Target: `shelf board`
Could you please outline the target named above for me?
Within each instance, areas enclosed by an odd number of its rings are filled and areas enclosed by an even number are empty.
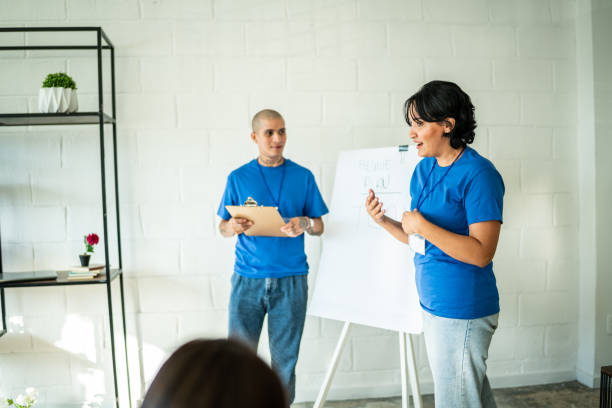
[[[76,112],[74,113],[30,113],[0,114],[0,126],[20,126],[43,125],[73,125],[96,124],[100,124],[99,112]],[[103,118],[104,123],[115,123],[114,119],[108,115],[104,113]]]
[[[102,272],[95,278],[83,280],[68,280],[67,277],[68,271],[57,271],[57,279],[46,280],[26,281],[4,282],[0,282],[0,288],[23,287],[57,286],[72,285],[95,284],[107,284],[106,273]],[[117,268],[111,268],[110,280],[113,281],[118,276],[122,274],[122,270]]]

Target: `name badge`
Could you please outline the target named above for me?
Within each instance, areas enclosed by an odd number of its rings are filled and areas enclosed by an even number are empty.
[[[421,235],[413,233],[409,235],[409,246],[411,250],[422,255],[425,255],[425,240]]]

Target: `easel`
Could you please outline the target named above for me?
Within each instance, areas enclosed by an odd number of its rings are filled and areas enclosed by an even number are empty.
[[[422,408],[422,400],[419,387],[411,334],[399,331],[399,340],[401,369],[402,408],[408,408],[409,404],[407,378],[409,373],[412,391],[414,408]],[[351,326],[351,322],[345,321],[329,367],[317,399],[314,404],[313,408],[321,408],[324,404],[339,362],[342,351],[347,341]]]

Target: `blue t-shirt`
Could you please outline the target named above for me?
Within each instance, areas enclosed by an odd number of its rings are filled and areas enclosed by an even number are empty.
[[[229,205],[241,205],[251,196],[259,205],[270,206],[277,206],[282,217],[286,219],[301,216],[317,218],[329,213],[327,207],[323,200],[313,175],[309,170],[287,159],[281,166],[273,167],[262,166],[255,159],[230,173],[217,213],[223,220],[229,220],[231,216],[224,206]],[[304,234],[297,237],[272,237],[250,236],[239,233],[235,251],[236,257],[234,271],[242,276],[256,278],[277,278],[308,273],[308,266],[304,246]]]
[[[490,161],[467,146],[464,152],[451,168],[438,166],[435,158],[429,157],[420,161],[413,174],[410,187],[412,201],[411,209],[415,209],[420,196],[422,201],[419,211],[428,221],[451,232],[469,236],[469,224],[494,220],[502,222],[503,198],[505,187],[501,176]],[[473,319],[499,313],[499,298],[492,263],[483,268],[459,261],[449,256],[426,240],[425,255],[415,254],[416,282],[422,308],[435,316],[462,319]]]

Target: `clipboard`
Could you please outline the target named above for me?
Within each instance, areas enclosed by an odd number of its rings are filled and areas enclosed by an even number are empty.
[[[287,237],[288,236],[279,230],[285,223],[282,218],[276,207],[245,205],[243,206],[224,206],[233,217],[245,218],[255,223],[243,234],[249,236]]]

